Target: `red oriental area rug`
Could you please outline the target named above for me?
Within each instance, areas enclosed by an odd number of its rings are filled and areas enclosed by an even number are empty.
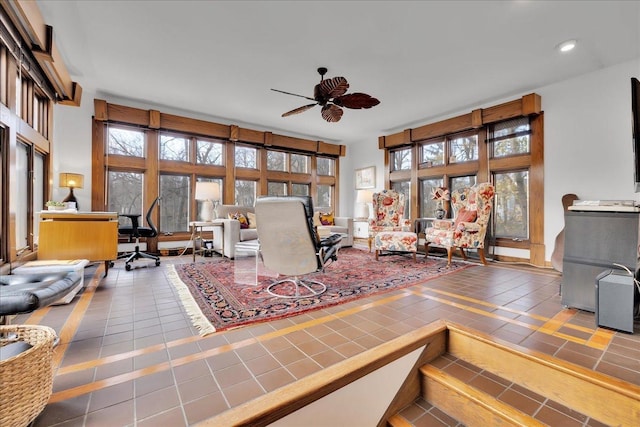
[[[448,269],[445,259],[430,258],[426,260],[421,257],[415,263],[411,256],[394,255],[382,256],[376,261],[373,253],[353,248],[340,249],[337,261],[326,267],[324,272],[316,272],[302,277],[322,282],[327,285],[327,291],[319,296],[294,298],[274,297],[265,289],[277,279],[271,275],[259,275],[257,286],[234,282],[234,261],[225,258],[217,262],[181,264],[172,266],[175,270],[170,272],[170,277],[194,323],[202,335],[267,321],[280,319],[382,293],[404,288],[467,268],[470,264],[453,261]]]

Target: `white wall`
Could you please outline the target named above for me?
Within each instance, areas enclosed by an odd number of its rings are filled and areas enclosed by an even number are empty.
[[[628,199],[639,200],[634,188],[634,174],[631,120],[631,77],[640,77],[640,60],[634,60],[551,85],[539,88],[473,108],[480,108],[512,100],[531,92],[541,95],[544,114],[545,139],[544,170],[545,193],[544,200],[546,261],[550,260],[554,248],[555,238],[564,226],[564,215],[561,201],[563,194],[575,193],[582,199]],[[377,150],[377,141],[362,141],[347,147],[347,160],[354,169],[372,165],[376,165],[378,190],[382,188],[384,158],[382,150]],[[344,170],[341,175],[341,190],[343,194],[350,194],[348,188],[354,189],[353,179],[347,182],[348,172]],[[528,255],[522,251],[502,250],[497,253],[523,257]],[[453,114],[449,117],[470,112],[465,110]],[[348,206],[354,202],[345,201]]]
[[[53,164],[53,200],[63,200],[70,191],[66,188],[59,188],[59,172],[65,172],[80,173],[84,175],[84,189],[73,189],[80,210],[91,210],[91,195],[92,137],[93,95],[85,93],[79,107],[75,107],[60,105],[54,107]]]
[[[556,235],[563,227],[564,222],[561,198],[565,193],[574,193],[583,199],[639,199],[634,189],[630,76],[640,77],[640,59],[621,64],[571,79],[511,96],[491,103],[491,105],[514,99],[531,92],[540,93],[545,114],[545,195],[544,200],[546,260],[550,259]],[[54,199],[62,199],[67,193],[68,189],[58,189],[57,173],[62,171],[79,172],[85,174],[85,189],[75,191],[82,209],[90,208],[91,182],[91,121],[95,94],[85,89],[81,107],[56,106],[54,114],[55,119],[54,136],[56,143],[53,157],[54,167]],[[371,166],[376,166],[376,190],[384,189],[384,156],[377,139],[360,141],[347,145],[347,156],[341,159],[339,209],[338,216],[353,216],[355,202],[354,169]],[[469,112],[461,111],[452,116]],[[108,97],[98,96],[111,102]],[[138,104],[129,105],[146,108]],[[480,109],[488,105],[477,105]]]

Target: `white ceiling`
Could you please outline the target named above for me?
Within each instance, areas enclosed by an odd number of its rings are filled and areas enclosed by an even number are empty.
[[[190,111],[225,123],[345,144],[389,134],[480,105],[533,91],[541,86],[640,57],[640,1],[166,1],[37,1],[47,24],[53,26],[55,41],[73,78],[89,93],[125,98],[142,103]],[[304,99],[270,91],[271,87],[313,97],[313,87],[321,80],[316,70],[320,65],[330,69],[326,77],[345,76],[350,84],[350,91],[366,92],[382,102],[369,110],[347,110],[339,123],[327,123],[321,118],[320,107],[283,119],[280,114],[310,102]],[[579,40],[575,50],[562,56],[554,46],[568,39]],[[82,103],[93,102],[85,97]]]

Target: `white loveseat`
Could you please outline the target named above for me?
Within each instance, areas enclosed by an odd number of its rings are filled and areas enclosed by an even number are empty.
[[[258,238],[257,231],[255,224],[249,223],[249,228],[242,229],[238,220],[234,219],[229,219],[229,214],[241,213],[248,218],[248,213],[254,214],[254,208],[250,207],[231,205],[219,205],[216,209],[217,220],[223,223],[224,233],[214,233],[214,247],[219,251],[221,247],[225,256],[229,258],[234,258],[234,252],[235,244],[242,241],[254,240]],[[353,245],[353,219],[349,217],[334,217],[334,226],[320,226],[318,231],[321,235],[326,233],[330,234],[335,233],[343,234],[343,238],[341,243],[341,247],[349,247]]]
[[[242,241],[256,240],[258,236],[255,224],[248,224],[252,228],[241,229],[240,222],[235,219],[229,219],[229,214],[241,213],[248,218],[248,213],[254,214],[254,208],[250,207],[231,205],[219,205],[216,209],[217,221],[222,221],[224,230],[223,233],[214,233],[214,248],[223,248],[224,255],[230,258],[234,258],[234,252],[235,244]]]

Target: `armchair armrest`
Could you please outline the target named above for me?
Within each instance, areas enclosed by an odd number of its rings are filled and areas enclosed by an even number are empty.
[[[437,220],[433,220],[432,225],[433,228],[443,230],[448,230],[452,228],[454,223],[453,220],[448,219],[444,219],[440,220],[436,219]]]
[[[353,217],[334,217],[334,225],[337,227],[345,228],[346,230],[347,237],[342,239],[342,247],[353,246],[353,228],[354,230],[353,221]]]
[[[214,248],[222,248],[226,257],[233,258],[234,256],[234,252],[235,244],[240,241],[240,221],[233,219],[219,219],[215,220],[223,224],[224,233],[214,233]]]
[[[480,231],[483,227],[480,225],[474,222],[460,222],[458,225],[458,230],[467,232],[468,233],[476,233]]]

